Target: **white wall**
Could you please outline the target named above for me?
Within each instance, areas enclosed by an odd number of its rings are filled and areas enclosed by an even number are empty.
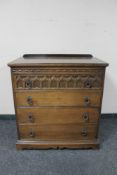
[[[116,65],[117,67],[117,1],[115,0],[47,0],[1,0],[0,3],[0,84],[0,114],[14,114],[14,110],[10,77],[10,70],[7,66],[8,62],[26,53],[90,53],[99,58],[111,64],[107,69],[103,102],[102,113],[117,113],[117,80],[116,76],[117,70]]]

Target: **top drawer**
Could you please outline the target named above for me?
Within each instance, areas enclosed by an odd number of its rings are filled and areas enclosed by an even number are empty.
[[[19,68],[12,69],[13,77],[13,85],[15,90],[24,90],[48,89],[99,89],[103,88],[104,75],[105,69],[103,68],[80,68],[82,67],[76,68],[78,67],[71,68],[65,67],[67,68],[55,67],[52,68],[50,67],[46,68],[24,68],[19,69]]]

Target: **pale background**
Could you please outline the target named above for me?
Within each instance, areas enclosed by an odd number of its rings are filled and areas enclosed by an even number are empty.
[[[7,66],[7,63],[18,57],[19,57],[25,53],[89,53],[111,64],[107,69],[105,83],[105,87],[103,100],[102,113],[117,113],[117,45],[117,0],[0,0],[0,85],[0,114],[14,114],[14,110],[12,94],[10,74],[10,70]]]

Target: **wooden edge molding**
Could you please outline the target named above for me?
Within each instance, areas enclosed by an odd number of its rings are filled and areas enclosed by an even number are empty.
[[[66,142],[62,141],[28,141],[18,140],[16,144],[16,146],[17,150],[28,149],[52,149],[50,148],[55,149],[67,149],[65,148],[72,149],[76,149],[74,148],[79,149],[77,148],[82,149],[80,148],[84,149],[88,149],[92,148],[95,149],[99,149],[100,145],[99,143],[99,139],[95,140],[87,140],[71,141],[64,141]]]

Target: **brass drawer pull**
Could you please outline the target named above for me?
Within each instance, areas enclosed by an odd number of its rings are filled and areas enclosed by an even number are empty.
[[[35,137],[35,135],[33,131],[32,130],[29,132],[29,136],[33,138]]]
[[[89,105],[90,103],[90,99],[87,95],[85,98],[84,96],[84,101],[85,105]]]
[[[34,120],[31,112],[30,114],[29,112],[28,117],[28,121],[30,122],[34,122]]]
[[[89,120],[89,116],[88,112],[85,112],[85,114],[84,112],[82,116],[84,121],[87,122]]]
[[[86,128],[83,128],[81,131],[81,135],[83,136],[87,136],[88,134],[88,132]]]
[[[28,104],[31,105],[33,104],[33,101],[31,96],[28,96],[27,99]]]
[[[32,87],[32,81],[31,80],[27,80],[25,83],[26,88],[27,88],[31,89]]]

